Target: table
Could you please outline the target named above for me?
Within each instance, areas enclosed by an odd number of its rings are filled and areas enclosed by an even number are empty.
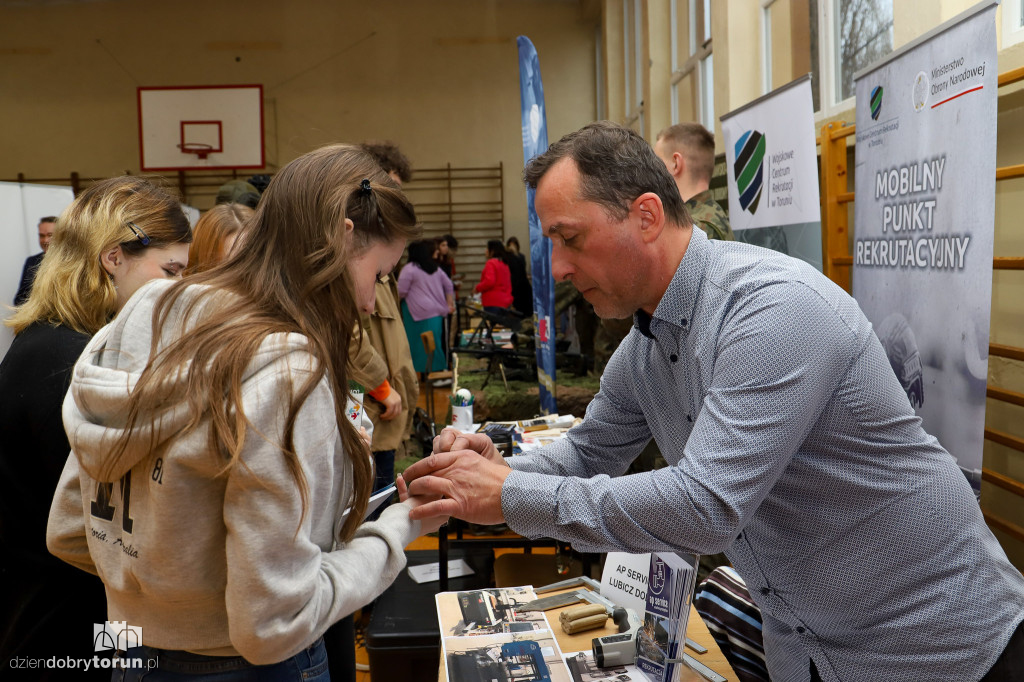
[[[686,652],[698,661],[725,677],[730,682],[738,682],[738,678],[695,609],[691,606],[690,617],[688,623],[687,636],[708,649],[707,653],[699,654],[687,648]],[[590,650],[593,638],[617,633],[617,629],[610,618],[606,627],[587,631],[574,635],[567,635],[559,625],[559,614],[570,606],[552,609],[545,612],[559,646],[564,654]],[[707,682],[704,678],[682,664],[681,682]],[[442,655],[438,678],[439,682],[446,682],[446,662]],[[541,596],[547,597],[559,592],[553,592]]]

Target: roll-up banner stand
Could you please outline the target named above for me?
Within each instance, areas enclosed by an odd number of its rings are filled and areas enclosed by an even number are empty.
[[[528,187],[527,192],[531,270],[535,315],[535,341],[538,376],[540,409],[542,414],[557,414],[555,384],[556,350],[552,321],[555,307],[554,282],[551,270],[551,243],[543,237],[541,226],[534,207],[535,190]],[[525,164],[548,149],[544,95],[537,53],[531,41],[526,36],[519,36],[517,40],[520,76],[522,138]]]
[[[736,240],[767,247],[806,261],[818,269],[822,269],[822,254],[819,181],[810,75],[806,75],[721,117],[722,130],[726,147],[729,217]]]
[[[987,377],[993,254],[996,149],[997,87],[996,1],[982,2],[856,75],[856,186],[853,294],[873,326],[899,379],[924,426],[952,454],[977,493],[980,489]]]

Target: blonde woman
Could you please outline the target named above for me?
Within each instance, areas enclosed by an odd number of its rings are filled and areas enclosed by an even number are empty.
[[[41,264],[28,300],[5,322],[17,334],[0,367],[0,519],[0,562],[9,599],[0,601],[0,660],[5,666],[14,657],[43,658],[51,654],[92,656],[90,637],[92,623],[106,620],[101,583],[70,568],[47,553],[45,542],[46,522],[53,494],[70,449],[61,418],[61,409],[74,364],[91,336],[107,323],[143,283],[153,278],[179,278],[187,263],[191,230],[177,198],[142,178],[120,177],[95,184],[79,195],[58,220],[53,240]]]
[[[156,670],[124,670],[124,679],[175,680],[182,671],[219,680],[323,680],[329,678],[322,634],[334,622],[381,594],[405,564],[404,547],[420,533],[436,529],[444,519],[411,522],[408,512],[426,501],[405,496],[373,522],[362,524],[374,477],[369,450],[345,415],[350,345],[360,312],[373,311],[375,281],[395,267],[408,239],[419,233],[412,205],[370,156],[353,146],[338,145],[317,150],[288,163],[272,180],[246,230],[245,245],[220,266],[177,283],[154,283],[144,288],[105,330],[93,339],[75,369],[64,413],[72,448],[50,516],[47,544],[54,554],[87,571],[98,573],[107,588],[109,619],[143,628],[146,645],[127,649],[125,660],[158,661]]]
[[[253,209],[238,203],[228,203],[218,205],[203,214],[194,227],[194,240],[190,249],[189,262],[185,275],[190,275],[205,271],[225,260],[229,256],[236,241],[246,223],[251,219],[254,213]]]

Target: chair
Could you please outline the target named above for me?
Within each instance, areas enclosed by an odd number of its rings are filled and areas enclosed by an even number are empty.
[[[693,604],[741,682],[768,682],[769,678],[765,661],[761,612],[750,596],[744,581],[732,567],[720,566],[712,571],[706,579],[697,588]]]
[[[432,423],[436,423],[436,419],[433,395],[434,382],[448,379],[450,382],[454,376],[453,372],[449,370],[435,372],[431,371],[433,357],[436,351],[436,344],[434,333],[428,330],[420,334],[426,355],[427,369],[425,386],[426,390],[427,413]]]

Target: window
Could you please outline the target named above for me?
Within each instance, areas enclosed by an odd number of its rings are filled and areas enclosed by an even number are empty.
[[[812,76],[812,95],[815,111],[831,115],[841,108],[853,106],[848,100],[854,96],[854,74],[890,53],[893,48],[893,0],[761,0],[762,64],[762,87],[764,92],[769,92],[809,72]],[[832,50],[821,50],[819,46],[835,46]]]
[[[840,102],[855,96],[854,74],[892,52],[893,48],[893,13],[892,0],[835,0],[838,7],[834,14],[836,39],[832,43],[836,47],[835,62],[836,66],[835,91],[835,102]]]
[[[817,0],[762,0],[761,26],[762,30],[762,92],[765,94],[802,76],[808,72],[812,73],[812,99],[817,110],[819,101],[818,90],[820,75],[818,55],[818,13]]]
[[[672,69],[670,97],[672,124],[685,120],[696,120],[713,132],[715,126],[714,83],[711,31],[711,0],[689,0],[687,11],[680,11],[679,3],[686,0],[670,0]],[[683,35],[688,37],[684,45],[682,39]]]
[[[1024,0],[1004,0],[1001,7],[1002,15],[1002,42],[1001,47],[1005,48],[1024,41]]]
[[[625,80],[624,94],[625,100],[626,123],[644,136],[643,87],[644,67],[643,52],[642,13],[641,0],[624,0],[623,5],[623,41]]]

